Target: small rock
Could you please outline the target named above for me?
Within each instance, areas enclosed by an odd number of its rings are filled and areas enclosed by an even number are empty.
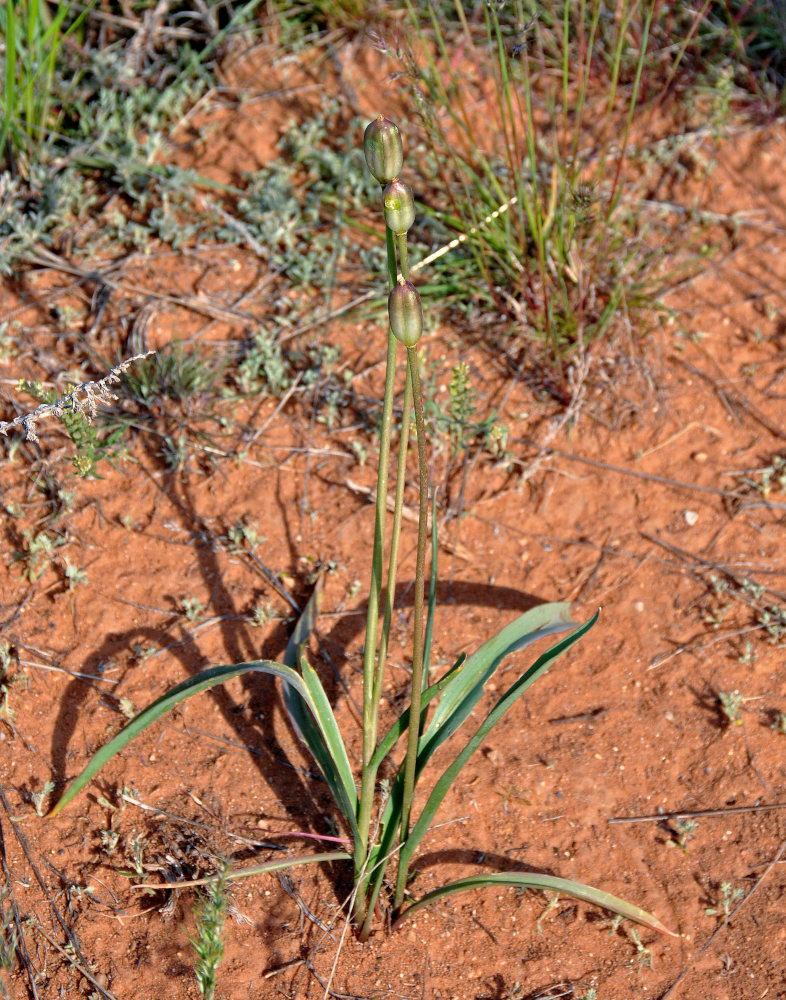
[[[686,510],[684,513],[684,518],[686,522],[689,526],[694,526],[698,522],[699,516],[698,512],[690,510]]]

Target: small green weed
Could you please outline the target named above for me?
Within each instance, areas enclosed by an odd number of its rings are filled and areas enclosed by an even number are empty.
[[[182,610],[187,620],[192,623],[198,621],[204,610],[204,604],[195,597],[186,597],[181,600]]]
[[[13,557],[16,561],[24,564],[24,571],[27,578],[31,583],[37,581],[51,566],[56,550],[65,544],[65,538],[50,534],[47,530],[38,531],[33,528],[27,528],[22,531],[23,549],[15,552]]]
[[[77,475],[81,477],[97,477],[96,467],[101,460],[114,458],[118,453],[117,445],[123,432],[119,430],[100,438],[89,414],[83,410],[77,409],[68,410],[64,409],[60,415],[61,421],[76,449],[76,453],[70,459]],[[17,386],[18,391],[28,394],[40,403],[51,405],[57,401],[58,393],[52,389],[45,389],[40,382],[21,379]]]
[[[197,957],[195,973],[199,989],[205,1000],[214,1000],[216,984],[216,974],[224,952],[223,932],[228,904],[227,890],[229,866],[225,864],[219,876],[211,882],[205,895],[200,895],[197,907],[197,927],[195,936],[191,942]]]
[[[40,790],[30,793],[30,799],[38,816],[44,816],[46,811],[45,807],[49,797],[54,790],[55,786],[51,780],[47,780]]]
[[[66,558],[64,568],[64,574],[67,581],[69,590],[72,591],[80,584],[86,584],[89,580],[86,572],[75,565],[70,563]]]
[[[688,854],[688,842],[694,838],[698,829],[699,825],[698,821],[688,817],[680,817],[675,821],[671,839],[668,843],[679,847],[684,853]]]
[[[742,725],[742,706],[745,700],[737,690],[731,691],[717,691],[717,697],[720,709],[727,725],[734,726]]]
[[[258,394],[263,391],[278,398],[292,385],[292,375],[288,364],[283,355],[281,345],[275,337],[265,330],[259,330],[254,335],[238,365],[233,369],[232,376],[241,394],[245,395]]]
[[[735,903],[743,898],[744,894],[744,890],[740,888],[734,888],[730,881],[723,881],[720,886],[720,900],[714,905],[705,909],[705,916],[714,916],[719,915],[723,916],[724,921],[728,921]]]

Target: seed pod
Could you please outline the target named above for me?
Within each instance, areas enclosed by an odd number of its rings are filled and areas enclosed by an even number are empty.
[[[396,339],[407,347],[413,347],[419,340],[422,333],[423,317],[421,299],[415,287],[411,282],[400,280],[389,294],[388,308],[390,325]]]
[[[406,234],[413,224],[415,217],[415,210],[413,194],[408,185],[395,178],[386,185],[383,194],[384,217],[387,225],[394,235],[399,236]]]
[[[369,170],[381,184],[398,177],[403,164],[403,148],[399,131],[396,125],[380,114],[366,129],[364,135],[364,153]]]

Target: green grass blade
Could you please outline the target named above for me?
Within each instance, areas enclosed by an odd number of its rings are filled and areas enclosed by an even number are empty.
[[[473,889],[504,885],[555,892],[591,903],[668,936],[679,937],[652,914],[609,893],[575,881],[534,873],[509,873],[505,872],[477,875],[456,881],[431,892],[409,906],[396,923],[394,929],[404,920],[421,908],[445,896]]]
[[[6,146],[10,146],[11,122],[17,114],[17,95],[16,86],[17,58],[15,5],[12,3],[5,7],[5,17],[3,25],[5,40],[4,97],[5,112],[2,116],[2,125],[0,129],[0,156],[6,156]]]
[[[472,737],[439,779],[431,793],[401,852],[399,865],[407,866],[419,842],[429,828],[440,805],[450,787],[463,767],[491,730],[536,679],[546,671],[553,661],[577,642],[597,622],[599,611],[585,623],[545,652],[500,698]]]

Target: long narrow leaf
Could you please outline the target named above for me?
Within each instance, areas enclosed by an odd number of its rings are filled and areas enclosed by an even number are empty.
[[[316,587],[304,610],[299,617],[288,643],[283,659],[284,664],[296,672],[303,650],[315,628],[320,604],[320,588]],[[283,701],[291,723],[297,735],[311,747],[317,731],[313,718],[306,710],[303,702],[285,683],[282,687]]]
[[[486,685],[506,657],[546,637],[575,626],[570,617],[570,605],[562,601],[536,607],[520,616],[485,643],[469,658],[464,668],[445,690],[419,744],[418,753],[418,774],[422,771],[437,749],[453,735],[470,715],[483,695]]]
[[[441,803],[460,771],[491,730],[536,679],[544,673],[555,659],[568,650],[596,623],[599,611],[584,624],[545,652],[501,697],[463,749],[439,779],[431,793],[401,852],[399,864],[406,867],[419,842],[430,826]]]
[[[305,647],[316,627],[322,591],[318,584],[298,619],[284,654],[284,662],[297,675],[298,664],[311,700],[304,701],[298,689],[284,681],[282,685],[282,698],[291,723],[295,731],[311,752],[353,834],[357,838],[357,792],[345,747],[327,697],[319,679],[302,654]]]
[[[340,731],[327,696],[316,672],[310,665],[305,657],[301,657],[301,673],[318,716],[321,731],[331,758],[340,776],[342,785],[348,794],[351,815],[355,817],[357,810],[357,795],[352,770]]]
[[[244,673],[259,672],[278,677],[290,685],[296,690],[318,722],[317,712],[305,683],[298,673],[287,666],[273,661],[254,661],[240,664],[216,666],[196,674],[177,685],[135,716],[114,738],[97,752],[80,774],[71,784],[51,811],[51,815],[56,815],[79,793],[96,773],[134,738],[178,703],[200,692],[221,684]],[[325,777],[341,807],[341,789],[334,788],[330,781],[331,775],[326,772]]]
[[[194,880],[159,883],[140,883],[132,886],[132,890],[157,890],[171,888],[173,889],[210,884],[220,877],[228,881],[232,881],[247,877],[309,864],[315,864],[340,860],[351,860],[353,856],[343,851],[332,851],[314,855],[289,857],[242,868],[231,868],[219,875],[208,876]]]
[[[521,615],[498,632],[469,657],[463,669],[443,694],[425,733],[426,739],[434,735],[462,704],[467,710],[463,717],[469,714],[483,693],[483,687],[505,657],[528,646],[549,635],[566,630],[577,625],[571,619],[571,605],[565,602],[557,602],[537,606]]]
[[[681,936],[668,928],[652,914],[609,893],[575,881],[536,873],[505,872],[471,876],[446,885],[429,893],[409,906],[395,924],[394,928],[421,908],[445,896],[473,889],[503,885],[547,891],[552,891],[591,903],[671,937]]]

